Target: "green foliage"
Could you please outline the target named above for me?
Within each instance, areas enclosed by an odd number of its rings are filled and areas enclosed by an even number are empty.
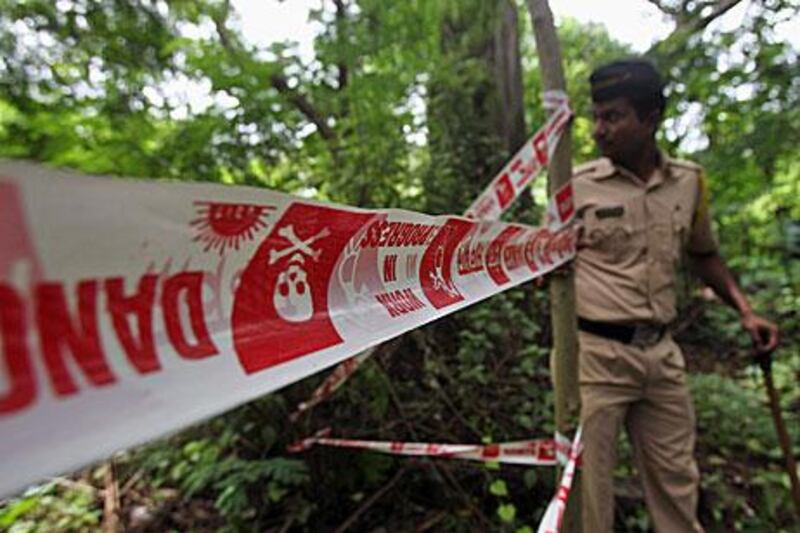
[[[780,0],[749,2],[747,13],[740,24],[723,29],[713,27],[699,34],[688,31],[705,3],[695,2],[672,7],[676,9],[690,9],[678,19],[678,31],[650,52],[652,56],[668,76],[670,99],[665,139],[672,148],[688,154],[707,168],[715,212],[726,251],[733,257],[762,255],[764,250],[751,250],[749,243],[757,242],[768,247],[776,244],[773,220],[778,209],[799,215],[800,201],[797,193],[798,173],[795,147],[800,136],[800,83],[795,73],[800,67],[797,50],[776,33],[778,25],[798,15],[797,3]]]
[[[502,504],[497,508],[497,513],[503,523],[513,523],[515,519],[516,515],[516,507],[512,504]]]
[[[506,485],[503,480],[497,480],[491,484],[489,489],[491,494],[499,497],[508,496],[508,490]]]
[[[779,530],[788,526],[793,522],[788,478],[783,467],[783,458],[769,412],[763,401],[764,392],[755,386],[743,387],[743,383],[712,374],[692,376],[691,387],[696,400],[699,432],[699,445],[704,452],[701,456],[704,471],[702,485],[710,500],[707,504],[718,530]],[[800,432],[796,423],[788,423],[793,442],[800,442]],[[746,421],[742,419],[742,413],[748,413]]]
[[[766,408],[763,404],[763,390],[754,390],[755,386],[745,387],[730,379],[714,374],[700,374],[689,378],[694,398],[700,398],[696,406],[698,424],[702,431],[702,440],[709,442],[713,442],[719,453],[725,456],[733,457],[747,454],[754,458],[760,455],[775,458],[780,458],[780,452],[771,419]],[[743,425],[740,413],[750,413],[754,415]]]
[[[100,173],[255,185],[364,206],[403,207],[438,213],[461,213],[509,156],[495,124],[504,102],[498,92],[496,34],[505,1],[352,0],[326,3],[309,14],[319,29],[313,58],[300,57],[292,42],[257,48],[240,36],[238,15],[226,1],[67,0],[58,2],[0,0],[0,154]],[[548,365],[550,337],[546,292],[527,287],[507,292],[404,337],[395,352],[370,361],[336,397],[293,425],[286,415],[322,379],[319,375],[118,460],[121,481],[130,482],[122,507],[147,510],[154,529],[308,530],[337,528],[388,483],[391,491],[358,516],[355,529],[409,530],[424,522],[434,529],[532,531],[554,491],[551,470],[401,460],[377,454],[322,449],[296,456],[285,455],[286,445],[329,424],[340,435],[378,439],[459,442],[496,442],[552,434],[552,401]],[[774,372],[797,443],[800,309],[798,263],[781,254],[781,217],[800,217],[800,163],[796,151],[800,121],[797,51],[777,39],[773,25],[797,12],[787,0],[753,1],[752,14],[734,29],[692,28],[709,2],[658,2],[677,14],[678,31],[650,53],[668,74],[671,99],[663,141],[669,148],[707,165],[723,249],[759,308],[778,319],[787,334]],[[713,508],[711,520],[727,530],[776,530],[787,525],[789,506],[774,436],[755,377],[740,361],[748,348],[733,315],[716,305],[688,328],[684,341],[699,358],[715,358],[692,383],[696,398],[703,483]],[[575,162],[593,158],[587,78],[593,67],[631,52],[600,27],[565,19],[558,26],[572,108]],[[86,489],[49,484],[0,504],[0,529],[19,531],[97,529],[102,504],[90,478]],[[529,131],[544,122],[539,71],[527,15],[520,10],[525,116]],[[633,531],[650,527],[641,501],[626,502],[619,524]],[[532,223],[541,215],[524,200],[509,217]],[[175,86],[207,95],[190,103]],[[627,461],[616,472],[627,479],[635,474]],[[536,182],[538,205],[543,203],[544,178]]]
[[[62,486],[55,481],[28,490],[21,496],[5,502],[0,508],[0,530],[16,533],[31,533],[57,530],[62,531],[88,532],[96,529],[100,524],[102,513],[92,486],[74,487]]]
[[[255,429],[252,422],[245,422],[248,416],[241,412],[231,414],[231,419],[241,422],[240,430],[224,429],[219,422],[175,438],[140,452],[140,464],[149,474],[154,487],[176,487],[184,500],[201,497],[211,499],[215,507],[234,529],[259,523],[269,513],[279,511],[301,523],[306,521],[313,507],[309,502],[302,500],[297,491],[310,481],[307,465],[301,460],[282,457],[263,457],[240,444],[247,438],[259,438],[266,449],[275,441],[275,431],[270,425]]]

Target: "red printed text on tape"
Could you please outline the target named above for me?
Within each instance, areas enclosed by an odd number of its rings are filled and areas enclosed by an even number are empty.
[[[575,238],[570,226],[557,229],[474,221],[458,217],[432,217],[402,210],[363,210],[312,202],[265,190],[196,184],[171,184],[79,176],[28,164],[0,162],[0,427],[0,496],[43,477],[67,471],[213,415],[298,380],[386,340],[558,267],[574,256]]]

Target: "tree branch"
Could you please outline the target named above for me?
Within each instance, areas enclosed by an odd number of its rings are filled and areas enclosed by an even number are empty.
[[[393,488],[406,472],[409,468],[407,465],[402,468],[380,489],[374,493],[359,506],[354,513],[349,516],[333,533],[342,533],[346,531],[356,523],[360,516],[364,513],[382,497]]]
[[[648,56],[657,56],[667,43],[676,43],[675,48],[668,51],[668,56],[672,56],[676,55],[685,49],[689,37],[703,30],[712,22],[725,14],[741,2],[741,0],[717,0],[713,5],[712,11],[706,17],[693,17],[693,15],[705,7],[709,7],[712,4],[706,4],[693,13],[686,12],[687,3],[683,2],[683,7],[680,13],[674,15],[676,20],[676,27],[666,38],[652,45],[644,54]],[[647,0],[656,5],[661,4],[660,0]]]
[[[708,16],[701,18],[693,25],[693,29],[695,32],[703,29],[716,19],[720,17],[729,11],[742,1],[740,0],[720,0],[715,5],[711,12]]]
[[[327,141],[334,143],[338,140],[336,133],[328,124],[326,117],[316,109],[306,95],[290,87],[287,79],[283,74],[274,73],[269,76],[270,85],[274,88],[295,106],[299,112],[315,125],[321,136]],[[212,17],[214,24],[223,47],[240,66],[244,67],[242,56],[242,47],[230,33],[225,23],[229,12],[229,5],[227,1],[222,12]]]
[[[656,7],[661,11],[666,14],[676,17],[681,13],[681,10],[664,4],[662,0],[646,0],[650,3]]]
[[[102,528],[105,533],[118,533],[120,530],[120,502],[118,482],[116,477],[114,462],[112,458],[105,466],[104,479],[104,507]]]
[[[336,141],[337,137],[336,133],[327,123],[326,119],[313,105],[304,94],[290,88],[288,84],[288,80],[285,76],[278,74],[271,74],[270,79],[271,85],[280,93],[284,95],[308,120],[314,124],[322,137],[329,141]]]
[[[337,34],[337,38],[342,36],[337,33],[340,32],[346,20],[346,6],[343,0],[333,0],[336,8]],[[337,65],[338,74],[337,79],[337,87],[339,91],[346,87],[349,81],[349,71],[348,67],[345,63],[340,61]]]

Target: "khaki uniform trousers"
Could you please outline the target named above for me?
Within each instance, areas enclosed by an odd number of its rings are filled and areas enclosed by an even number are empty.
[[[582,456],[582,516],[584,533],[604,533],[612,531],[614,516],[613,470],[616,464],[616,445],[618,435],[624,423],[631,441],[653,527],[657,533],[675,533],[703,531],[696,518],[699,474],[694,458],[695,418],[692,402],[686,383],[684,358],[679,347],[667,333],[656,345],[644,348],[618,342],[580,331],[580,368],[579,372],[584,450]]]

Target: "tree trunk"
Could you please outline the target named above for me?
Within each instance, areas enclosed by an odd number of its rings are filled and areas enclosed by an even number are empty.
[[[493,49],[490,61],[494,70],[494,78],[499,100],[495,117],[495,131],[503,141],[505,150],[509,156],[517,151],[527,139],[524,111],[524,105],[521,58],[519,40],[517,6],[509,0],[502,0],[498,8],[499,18],[493,37]]]
[[[516,4],[510,0],[466,0],[450,8],[444,18],[440,45],[447,67],[433,73],[428,84],[429,100],[429,143],[432,160],[431,177],[427,180],[429,205],[425,209],[431,213],[458,213],[466,208],[507,160],[527,140],[524,114],[522,72]],[[476,31],[475,20],[481,20],[483,31]],[[481,68],[474,68],[476,61],[482,64]]]
[[[554,347],[551,361],[552,375],[555,392],[555,418],[557,430],[565,434],[570,433],[574,426],[571,422],[576,418],[579,412],[577,323],[575,305],[574,275],[571,271],[566,275],[553,277],[550,282],[551,314]],[[526,0],[532,22],[544,90],[566,90],[560,48],[550,8],[546,0]],[[556,149],[548,171],[548,186],[551,193],[571,179],[571,133],[568,127]],[[564,532],[580,531],[580,487],[575,483],[564,521]]]

